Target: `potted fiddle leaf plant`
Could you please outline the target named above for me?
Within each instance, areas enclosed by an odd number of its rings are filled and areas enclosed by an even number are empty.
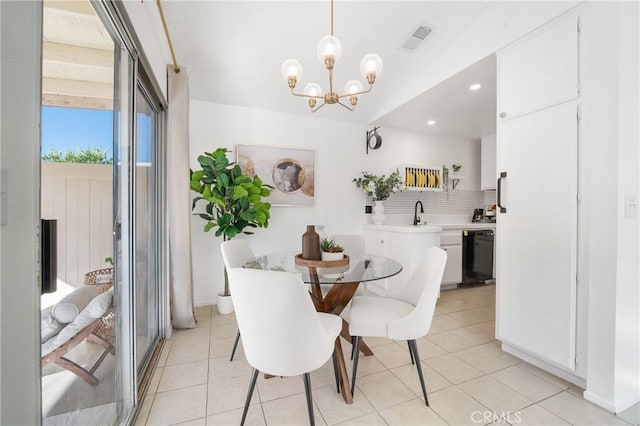
[[[204,208],[195,213],[206,222],[203,231],[208,232],[215,229],[215,237],[222,237],[224,241],[234,238],[239,234],[253,234],[252,229],[257,228],[267,228],[269,223],[271,203],[263,202],[263,198],[269,196],[272,186],[264,184],[262,180],[256,175],[252,177],[247,174],[243,173],[239,165],[228,160],[226,148],[219,148],[212,152],[206,152],[198,157],[198,162],[202,169],[190,172],[190,189],[199,194],[192,201],[192,211],[199,205]],[[224,292],[218,294],[218,302],[217,306],[220,313],[230,313],[234,311],[229,290],[227,272],[225,267],[224,276]]]
[[[341,246],[335,243],[334,239],[322,238],[320,241],[321,255],[323,261],[330,261],[339,260],[343,259],[343,254],[344,248]]]

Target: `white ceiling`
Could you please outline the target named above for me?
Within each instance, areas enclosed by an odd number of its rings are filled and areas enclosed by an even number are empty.
[[[466,52],[483,39],[501,47],[572,6],[576,2],[396,1],[358,1],[336,0],[334,7],[334,34],[343,44],[343,56],[335,67],[334,87],[341,92],[347,80],[360,77],[359,62],[366,53],[375,52],[383,56],[384,68],[370,94],[361,96],[355,111],[351,112],[337,105],[329,105],[312,115],[324,118],[395,127],[424,132],[445,133],[477,138],[495,130],[495,62],[490,58],[474,66],[468,66],[494,52],[478,50],[472,54]],[[317,82],[326,90],[328,85],[327,72],[316,56],[316,44],[330,29],[330,1],[285,1],[204,1],[162,0],[178,62],[188,68],[191,98],[226,104],[237,105],[311,116],[305,98],[292,97],[280,74],[281,63],[288,58],[297,58],[304,67],[303,80],[297,85],[300,91],[309,82]],[[412,53],[399,48],[421,22],[434,28],[432,34]],[[471,80],[486,81],[483,90],[470,94],[464,87]],[[437,84],[463,68],[463,72],[447,83]],[[438,124],[428,129],[425,121],[434,116]]]
[[[385,65],[370,94],[361,96],[355,111],[351,112],[337,105],[329,105],[314,114],[310,112],[305,99],[292,96],[280,75],[281,63],[288,58],[297,58],[304,66],[304,76],[297,88],[300,92],[309,81],[318,82],[326,91],[328,84],[327,72],[316,56],[316,44],[330,29],[330,1],[225,1],[163,0],[162,3],[179,65],[187,68],[190,78],[190,95],[195,99],[344,121],[393,127],[421,132],[477,138],[495,131],[495,58],[493,52],[574,5],[576,2],[396,1],[358,1],[336,0],[334,7],[334,34],[342,41],[343,55],[334,69],[334,87],[339,93],[348,79],[360,78],[359,62],[366,53],[375,52],[382,56]],[[80,98],[87,107],[109,108],[111,104],[113,43],[87,2],[62,2],[47,0],[45,4],[44,45],[44,76],[45,96],[59,103],[65,94],[75,102]],[[434,31],[414,52],[408,52],[400,48],[419,24],[430,25]],[[480,81],[484,86],[479,92],[469,92],[468,85]],[[436,126],[426,126],[427,119],[436,119]]]

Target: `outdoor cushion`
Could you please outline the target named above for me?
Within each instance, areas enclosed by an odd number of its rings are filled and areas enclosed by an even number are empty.
[[[51,312],[53,317],[60,323],[68,323],[72,322],[91,300],[96,296],[98,291],[95,286],[82,285],[63,298],[55,305],[53,307]]]
[[[59,333],[59,332],[65,325],[61,323],[54,318],[52,314],[52,306],[50,306],[41,310],[41,343],[44,343],[52,337]]]
[[[42,357],[61,346],[86,327],[106,313],[112,302],[113,292],[113,287],[106,292],[98,295],[78,314],[74,321],[67,325],[55,336],[42,345]]]

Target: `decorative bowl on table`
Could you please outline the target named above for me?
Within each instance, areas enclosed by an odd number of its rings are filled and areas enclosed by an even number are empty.
[[[325,261],[334,261],[341,260],[345,257],[343,252],[327,252],[323,251],[321,252],[322,260]]]

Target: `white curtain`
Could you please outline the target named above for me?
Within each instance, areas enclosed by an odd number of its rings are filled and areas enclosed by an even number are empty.
[[[189,182],[189,171],[190,167],[189,152],[189,100],[188,77],[186,68],[181,68],[179,74],[174,71],[173,66],[169,65],[167,69],[168,77],[168,97],[169,101],[168,116],[167,196],[169,223],[169,254],[170,258],[169,275],[169,285],[171,321],[174,328],[195,328],[195,320],[193,302],[193,285],[191,261],[191,233],[190,229],[191,215],[191,198]]]

